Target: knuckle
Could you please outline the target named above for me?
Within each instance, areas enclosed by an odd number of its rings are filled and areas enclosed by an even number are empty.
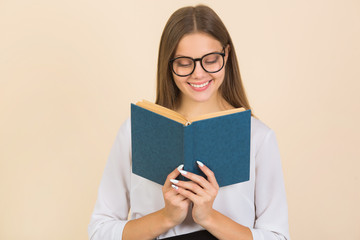
[[[183,191],[180,187],[178,190],[180,194],[186,197],[188,196],[187,193],[187,191]]]
[[[166,181],[169,181],[171,179],[172,173],[168,174],[170,175],[167,175]]]
[[[164,193],[164,197],[165,199],[169,199],[170,197],[170,192],[169,191]]]
[[[204,189],[198,185],[195,186],[196,190],[195,188],[196,191],[200,191]]]

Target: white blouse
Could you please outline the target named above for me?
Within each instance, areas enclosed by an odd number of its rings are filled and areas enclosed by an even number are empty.
[[[213,204],[213,208],[240,224],[250,228],[254,240],[289,239],[288,211],[279,150],[274,132],[259,120],[252,117],[251,124],[250,181],[236,184],[220,188]],[[131,127],[130,118],[124,122],[119,130],[108,159],[99,188],[98,197],[88,230],[90,240],[121,240],[124,227],[128,220],[139,218],[163,208],[164,204],[162,192],[162,186],[132,173],[131,168]],[[194,222],[190,213],[184,222],[159,236],[158,239],[189,233],[204,229]],[[130,210],[130,219],[127,218]]]

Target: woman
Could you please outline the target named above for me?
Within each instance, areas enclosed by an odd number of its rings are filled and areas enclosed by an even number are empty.
[[[251,125],[250,181],[219,188],[213,172],[199,161],[199,167],[208,179],[177,168],[169,174],[163,186],[157,184],[131,173],[131,138],[130,130],[131,124],[128,119],[120,129],[108,160],[99,190],[98,198],[89,228],[89,235],[91,240],[124,239],[164,239],[184,235],[183,239],[289,239],[287,205],[280,159],[274,132],[257,119],[252,116]],[[169,19],[162,34],[158,58],[157,95],[156,103],[176,111],[189,118],[205,114],[239,107],[250,108],[241,80],[235,50],[227,30],[215,12],[208,7],[201,5],[194,7],[187,7],[177,10]],[[188,182],[175,180],[179,173],[192,181]],[[128,220],[128,214],[131,207],[131,220]]]

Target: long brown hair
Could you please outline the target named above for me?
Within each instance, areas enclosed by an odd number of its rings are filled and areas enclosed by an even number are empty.
[[[235,108],[242,107],[246,109],[251,109],[243,86],[235,50],[230,36],[225,26],[217,14],[209,7],[202,5],[198,5],[194,7],[187,7],[181,8],[174,12],[169,19],[166,24],[162,34],[159,48],[157,74],[157,82],[156,103],[163,106],[171,109],[175,109],[178,103],[180,92],[173,79],[173,75],[169,66],[169,62],[174,56],[178,44],[182,37],[186,34],[197,32],[201,32],[209,34],[220,42],[224,48],[228,45],[230,46],[228,59],[226,64],[224,80],[219,90],[224,99]]]

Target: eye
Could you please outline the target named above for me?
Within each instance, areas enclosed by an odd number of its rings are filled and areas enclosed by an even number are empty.
[[[192,67],[193,63],[190,59],[186,58],[179,58],[175,60],[174,63],[176,67],[181,67],[185,68],[188,67]]]
[[[219,59],[219,55],[217,54],[212,54],[207,56],[203,59],[203,63],[207,65],[217,63]]]

